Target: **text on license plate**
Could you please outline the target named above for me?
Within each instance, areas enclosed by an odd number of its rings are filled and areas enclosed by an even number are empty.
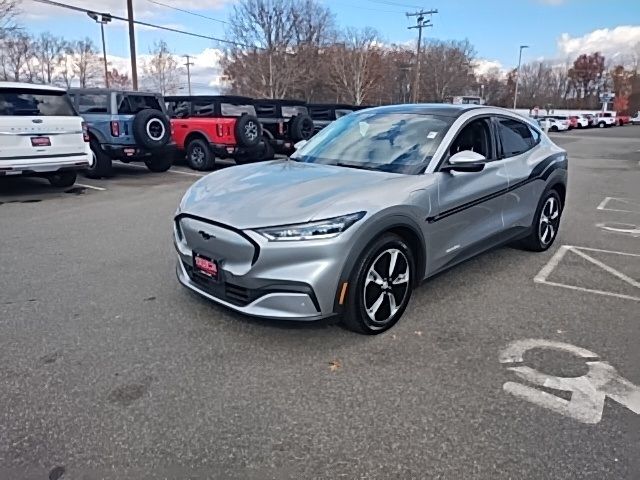
[[[37,136],[39,137],[31,137],[31,143],[33,147],[38,147],[51,146],[51,142],[49,137],[41,136]]]
[[[216,262],[214,261],[196,254],[194,258],[195,262],[195,267],[198,272],[211,277],[217,277],[218,273],[218,268]]]

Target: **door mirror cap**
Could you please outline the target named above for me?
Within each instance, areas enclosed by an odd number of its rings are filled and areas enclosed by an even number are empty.
[[[307,142],[307,140],[300,140],[300,141],[294,144],[294,149],[297,150],[298,150],[304,146]]]
[[[478,172],[483,170],[485,166],[486,157],[476,152],[465,150],[457,153],[450,157],[446,165],[442,166],[440,170],[444,172],[458,171],[459,172]]]
[[[486,161],[486,157],[476,152],[468,150],[464,150],[457,153],[450,157],[448,163],[451,165],[465,165],[469,164],[482,162]]]

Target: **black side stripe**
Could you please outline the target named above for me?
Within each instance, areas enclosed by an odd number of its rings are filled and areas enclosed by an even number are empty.
[[[442,212],[439,214],[425,219],[429,223],[433,223],[450,216],[515,190],[527,184],[537,180],[547,180],[553,171],[557,169],[567,169],[568,161],[565,153],[560,153],[549,156],[541,162],[533,169],[528,178],[495,192]]]

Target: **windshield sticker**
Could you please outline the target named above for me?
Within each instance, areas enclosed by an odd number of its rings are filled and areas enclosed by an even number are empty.
[[[438,132],[434,131],[431,131],[427,136],[428,139],[434,139],[437,135]]]

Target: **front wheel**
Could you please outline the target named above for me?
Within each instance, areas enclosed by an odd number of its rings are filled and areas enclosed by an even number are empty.
[[[556,239],[559,228],[563,207],[562,201],[558,193],[554,190],[549,190],[542,198],[538,206],[531,229],[531,234],[520,242],[524,248],[531,251],[541,252],[549,249]]]
[[[346,305],[343,320],[344,325],[351,330],[365,334],[379,334],[389,329],[400,319],[410,300],[415,273],[415,264],[414,257],[409,247],[403,239],[397,235],[388,233],[375,240],[363,253],[356,265],[350,279]]]
[[[600,122],[598,125],[599,128],[605,128],[606,126],[607,125],[603,122]]]
[[[48,178],[49,183],[54,187],[61,188],[66,188],[71,186],[75,184],[77,177],[76,171],[62,171],[64,172],[59,172],[49,175]]]
[[[93,178],[95,179],[103,177],[108,177],[112,175],[112,160],[102,149],[99,142],[93,138],[90,142],[91,153],[93,157],[93,161],[91,166],[85,170],[85,175],[89,178]]]

